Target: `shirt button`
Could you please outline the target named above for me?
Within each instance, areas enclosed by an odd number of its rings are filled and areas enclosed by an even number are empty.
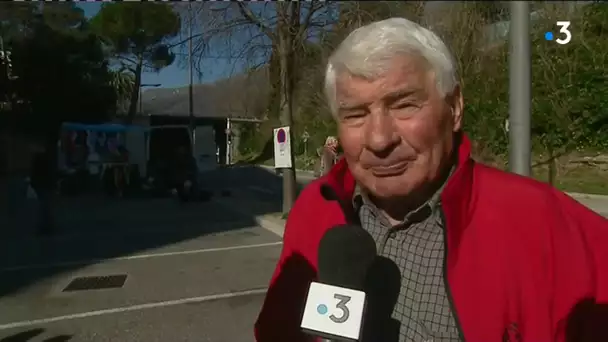
[[[390,232],[389,235],[390,238],[394,239],[396,236],[396,232]]]

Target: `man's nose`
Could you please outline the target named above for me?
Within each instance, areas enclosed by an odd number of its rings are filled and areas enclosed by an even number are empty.
[[[379,153],[388,150],[399,142],[399,137],[395,128],[394,119],[385,111],[378,111],[371,114],[368,118],[365,141],[366,141],[366,148],[374,152]]]

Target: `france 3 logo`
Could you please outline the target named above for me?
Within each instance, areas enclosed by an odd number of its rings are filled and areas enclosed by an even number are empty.
[[[310,333],[317,336],[328,336],[335,338],[357,341],[360,336],[362,326],[363,314],[365,308],[366,296],[364,292],[315,282],[312,282],[309,289],[301,324],[301,328]]]
[[[553,40],[557,43],[561,45],[565,45],[569,43],[572,39],[572,35],[570,31],[570,27],[571,23],[570,21],[557,21],[555,25],[559,28],[558,34],[555,34],[551,31],[546,32],[544,36],[545,36],[545,40],[549,41],[553,41]]]

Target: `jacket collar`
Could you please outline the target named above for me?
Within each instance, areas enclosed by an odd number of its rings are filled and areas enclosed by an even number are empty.
[[[457,138],[458,158],[455,170],[449,178],[441,194],[441,199],[442,207],[446,215],[449,219],[448,225],[462,228],[466,227],[473,207],[472,189],[473,181],[473,170],[474,162],[471,158],[471,142],[463,133],[459,140]],[[331,169],[327,175],[323,177],[321,189],[322,196],[327,200],[333,200],[338,201],[346,217],[347,221],[356,222],[357,220],[352,204],[352,200],[356,186],[355,180],[349,169],[347,163],[343,157]],[[453,238],[459,237],[459,233],[453,232],[457,235]],[[459,231],[462,229],[455,229]]]

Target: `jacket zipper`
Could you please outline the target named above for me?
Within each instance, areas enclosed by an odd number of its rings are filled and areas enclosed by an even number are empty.
[[[447,268],[448,252],[447,224],[444,213],[442,208],[440,208],[440,216],[443,223],[444,246],[443,267],[443,279],[447,297],[449,305],[453,315],[458,332],[461,341],[465,342],[465,339],[457,312],[456,311],[451,290],[449,285]]]

